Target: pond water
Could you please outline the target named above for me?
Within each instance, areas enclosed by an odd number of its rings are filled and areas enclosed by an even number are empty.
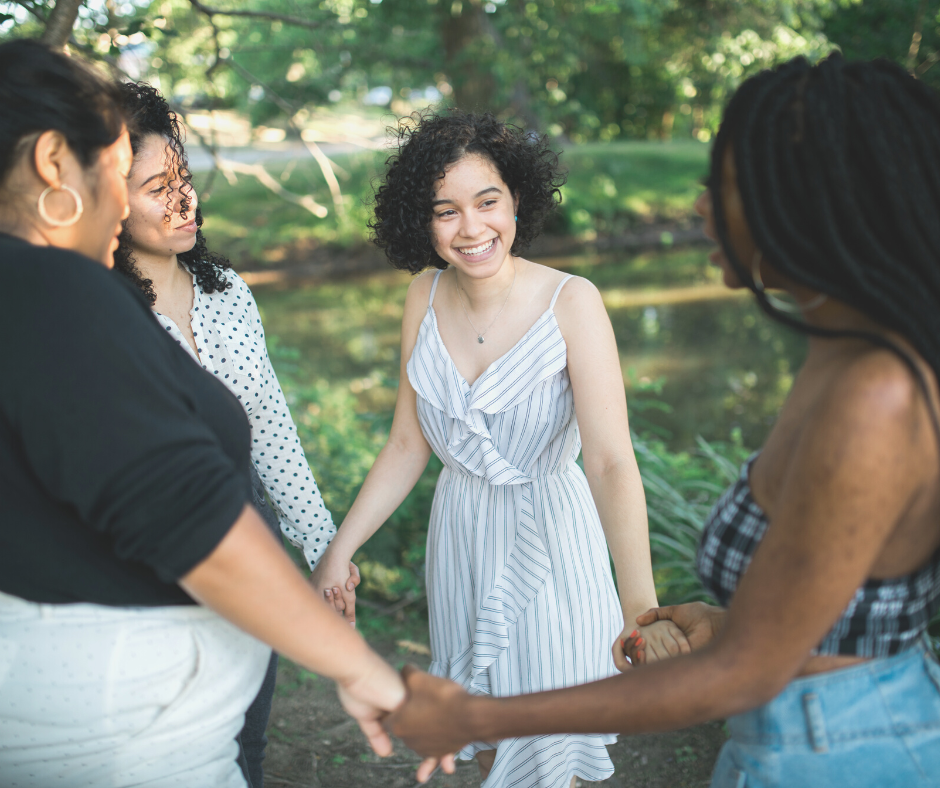
[[[707,247],[694,247],[625,257],[616,255],[556,259],[544,262],[592,280],[602,293],[616,334],[633,426],[640,431],[656,431],[675,449],[692,448],[698,435],[710,441],[741,440],[746,447],[759,447],[782,404],[805,353],[806,339],[761,314],[749,292],[734,293],[721,286],[718,272],[706,263]],[[348,387],[360,412],[387,417],[393,408],[400,360],[399,337],[403,303],[410,275],[390,271],[289,287],[270,285],[253,287],[261,311],[277,373],[290,385],[310,386],[326,380],[330,386]]]

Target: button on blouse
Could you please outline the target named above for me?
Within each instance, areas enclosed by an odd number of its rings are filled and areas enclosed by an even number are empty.
[[[198,350],[198,357],[171,319],[155,311],[156,318],[169,333],[203,368],[217,376],[239,400],[247,413],[251,428],[251,457],[278,517],[282,532],[292,544],[301,549],[312,570],[336,532],[330,512],[326,508],[306,459],[282,391],[268,356],[262,323],[255,301],[246,283],[232,270],[224,273],[231,285],[227,290],[207,294],[195,283],[191,327]]]

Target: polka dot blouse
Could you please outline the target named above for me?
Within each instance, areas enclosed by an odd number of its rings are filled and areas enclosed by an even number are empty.
[[[172,319],[155,312],[157,319],[178,343],[207,370],[217,376],[239,400],[245,409],[251,426],[252,460],[279,519],[281,530],[291,543],[302,550],[311,570],[337,531],[325,506],[307,462],[283,394],[267,353],[263,327],[255,301],[247,285],[236,273],[227,270],[225,276],[233,285],[227,290],[206,295],[195,282],[191,325],[198,351],[197,356]]]

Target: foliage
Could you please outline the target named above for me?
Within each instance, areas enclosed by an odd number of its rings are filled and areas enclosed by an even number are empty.
[[[940,67],[935,67],[940,59],[940,7],[925,0],[864,0],[864,2],[851,3],[826,19],[823,30],[830,39],[838,42],[846,57],[852,59],[869,59],[877,57],[886,57],[900,63],[936,89],[940,89]]]
[[[739,443],[710,443],[699,437],[695,451],[671,452],[662,441],[652,436],[639,437],[634,435],[634,446],[646,495],[654,573],[658,596],[662,605],[707,598],[695,572],[695,554],[705,519],[720,495],[737,478],[739,467],[748,453]]]
[[[253,0],[250,10],[225,2],[231,14],[196,0],[153,0],[122,3],[86,0],[73,36],[74,47],[111,61],[131,74],[159,82],[166,93],[189,107],[235,108],[249,114],[255,123],[303,123],[317,108],[334,101],[363,99],[373,87],[388,86],[391,112],[401,115],[411,107],[443,100],[471,109],[487,109],[575,141],[692,135],[705,140],[714,130],[721,104],[745,75],[800,53],[816,56],[831,48],[821,31],[823,15],[836,10],[835,0],[417,0],[323,0],[316,4],[287,0]],[[0,11],[14,17],[0,27],[13,35],[38,35],[56,0],[7,0]]]

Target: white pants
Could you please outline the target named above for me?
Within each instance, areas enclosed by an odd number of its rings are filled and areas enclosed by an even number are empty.
[[[58,605],[37,604],[0,593],[0,788],[91,786],[105,788],[184,786],[188,788],[246,786],[237,764],[236,736],[243,725],[244,713],[258,692],[268,663],[271,649],[203,607],[116,608],[90,604]]]

